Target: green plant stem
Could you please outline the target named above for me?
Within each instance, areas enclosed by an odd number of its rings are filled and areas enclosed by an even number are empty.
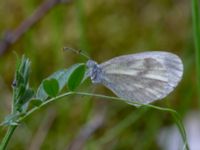
[[[48,104],[49,103],[62,98],[71,95],[76,95],[87,96],[91,96],[98,97],[106,99],[117,100],[128,102],[130,104],[136,105],[145,106],[159,110],[165,111],[170,113],[173,117],[178,128],[180,132],[185,145],[183,149],[189,150],[188,141],[187,143],[187,138],[184,126],[183,125],[180,118],[181,118],[178,113],[174,110],[169,108],[164,108],[148,104],[142,104],[135,102],[131,102],[121,98],[117,97],[106,96],[104,95],[91,93],[79,92],[69,92],[62,94],[56,97],[50,99],[44,102],[39,106],[32,109],[28,112],[24,116],[19,118],[18,122],[21,122],[34,112],[39,109]]]
[[[200,92],[199,93],[200,89],[200,28],[199,13],[199,0],[192,0],[192,13],[193,29],[194,39],[195,49],[196,63],[197,79],[198,92],[197,92],[199,95],[198,94],[199,102],[198,100],[199,104],[199,108],[200,106]]]
[[[10,140],[17,126],[9,126],[9,127],[2,141],[0,146],[0,150],[5,150],[8,144],[8,143]]]
[[[67,96],[70,95],[74,94],[74,92],[68,92],[63,94],[62,94],[56,97],[52,98],[48,100],[47,100],[37,107],[35,107],[29,111],[23,116],[18,119],[17,122],[20,122],[27,118],[27,117],[37,110],[41,108],[49,103],[62,98]]]
[[[117,97],[106,96],[104,95],[91,93],[79,92],[69,92],[62,94],[58,96],[45,101],[46,102],[43,102],[40,106],[36,107],[35,107],[26,113],[24,116],[20,117],[20,119],[16,122],[20,122],[26,118],[30,115],[37,110],[41,108],[49,103],[62,98],[70,95],[75,95],[88,96],[92,96],[108,99],[114,100],[127,101],[127,100]],[[163,108],[156,106],[148,104],[141,104],[136,102],[132,102],[128,104],[138,105],[145,106],[146,106],[159,110],[167,111],[177,115],[177,112],[175,110],[168,108]]]
[[[13,126],[9,126],[4,137],[3,138],[3,139],[0,145],[0,150],[5,150],[14,132],[17,126],[17,125]],[[14,98],[15,94],[15,90],[14,90],[12,99],[11,114],[15,113],[14,112],[14,102],[15,104]]]

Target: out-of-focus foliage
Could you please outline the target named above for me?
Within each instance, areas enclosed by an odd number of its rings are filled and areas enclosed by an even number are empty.
[[[41,20],[32,28],[15,44],[10,49],[12,50],[0,57],[0,121],[9,112],[11,101],[11,88],[15,67],[15,56],[11,51],[15,51],[20,55],[24,53],[31,59],[31,85],[36,88],[43,79],[53,72],[67,67],[75,63],[84,62],[87,60],[71,52],[62,52],[64,46],[85,50],[95,61],[102,62],[116,56],[120,55],[140,52],[148,50],[164,50],[175,53],[181,57],[183,61],[185,69],[183,79],[180,84],[170,96],[160,101],[153,104],[173,108],[183,115],[188,111],[197,108],[197,103],[194,52],[192,33],[190,1],[184,0],[175,0],[177,1],[165,0],[160,1],[156,0],[149,1],[147,0],[94,0],[75,0],[68,4],[59,5],[54,8]],[[101,99],[76,96],[71,96],[48,106],[35,113],[22,124],[15,133],[9,145],[9,149],[37,149],[38,144],[41,149],[66,149],[85,124],[87,124],[96,112],[101,112],[98,110],[106,110],[105,120],[102,127],[95,132],[84,144],[84,149],[113,149],[117,150],[126,149],[159,149],[155,139],[160,128],[173,123],[173,121],[169,114],[149,109],[143,112],[125,103],[117,101],[109,101]],[[40,5],[41,1],[27,0],[8,0],[4,1],[0,1],[0,35],[2,38],[6,31],[15,29],[21,22],[32,14],[36,7]],[[114,95],[107,89],[98,85],[90,85],[88,79],[85,84],[78,88],[79,91],[85,91],[101,93],[108,95]],[[5,131],[1,129],[0,136],[1,140]],[[126,119],[131,118],[130,113],[134,119]]]

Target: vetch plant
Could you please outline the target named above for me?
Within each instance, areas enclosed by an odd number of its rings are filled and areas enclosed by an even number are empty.
[[[1,125],[8,126],[8,128],[7,132],[2,141],[0,147],[1,150],[5,149],[14,131],[19,124],[27,117],[33,112],[50,102],[60,98],[66,95],[72,94],[74,92],[69,92],[65,94],[61,95],[57,95],[63,89],[66,84],[70,90],[73,91],[82,82],[85,72],[85,64],[76,64],[67,69],[60,70],[54,73],[50,76],[42,81],[42,82],[39,86],[37,91],[35,92],[31,89],[29,85],[30,67],[30,63],[29,59],[24,56],[23,56],[21,60],[22,61],[17,60],[17,65],[15,73],[15,77],[12,85],[13,89],[12,107],[11,114],[4,118],[6,119],[1,123]]]
[[[168,112],[172,115],[179,130],[182,136],[184,143],[184,149],[189,149],[186,136],[185,130],[178,113],[174,110],[167,108],[163,108],[156,106],[148,104],[143,103],[140,101],[130,101],[130,99],[115,97],[92,93],[80,92],[76,91],[76,88],[81,84],[82,84],[91,72],[91,68],[87,68],[85,63],[81,63],[75,64],[68,68],[69,69],[64,69],[57,71],[42,81],[37,90],[33,91],[29,84],[30,70],[30,60],[23,55],[22,59],[17,61],[17,63],[14,80],[12,85],[13,89],[12,106],[11,114],[7,116],[1,124],[1,126],[7,126],[8,128],[6,133],[2,141],[0,146],[0,150],[6,149],[7,145],[13,134],[16,128],[28,117],[34,112],[51,102],[55,101],[61,98],[66,97],[70,95],[76,95],[91,96],[100,97],[104,99],[107,99],[124,101],[134,106],[142,106],[137,109],[143,109],[143,107],[147,107],[152,108],[159,110]],[[94,69],[91,78],[96,79],[97,75],[93,73],[98,70]],[[63,93],[62,90],[66,85],[69,91]]]

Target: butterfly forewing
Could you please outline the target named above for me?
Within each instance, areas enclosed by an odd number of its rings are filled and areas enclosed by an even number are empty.
[[[181,61],[178,56],[170,53],[164,52],[146,52],[142,53],[135,54],[122,56],[114,58],[104,63],[100,64],[100,68],[102,69],[101,83],[110,89],[118,96],[125,99],[145,104],[163,98],[171,92],[181,79],[183,71],[183,66]]]

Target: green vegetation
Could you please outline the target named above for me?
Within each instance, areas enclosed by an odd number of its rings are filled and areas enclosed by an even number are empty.
[[[192,10],[190,7],[190,2],[186,1],[176,2],[166,1],[138,1],[134,0],[121,1],[89,0],[85,1],[81,0],[77,0],[70,3],[59,4],[55,7],[21,37],[21,39],[11,46],[7,53],[2,55],[0,61],[0,122],[7,126],[1,128],[0,133],[1,149],[4,149],[7,145],[10,150],[19,149],[64,149],[72,147],[74,141],[81,137],[81,133],[85,133],[84,127],[93,122],[98,122],[99,126],[95,126],[95,131],[88,135],[82,145],[86,150],[111,149],[119,150],[124,149],[159,149],[156,139],[158,133],[161,128],[172,124],[176,124],[187,147],[187,139],[184,128],[182,124],[182,119],[188,111],[200,108],[197,104],[200,100],[199,92],[200,82],[200,52],[200,38],[198,0],[192,0]],[[134,107],[124,102],[124,100],[117,98],[107,89],[102,86],[96,85],[92,85],[84,76],[86,69],[85,64],[87,60],[83,57],[70,52],[63,52],[62,50],[65,46],[83,50],[90,55],[92,59],[102,62],[116,56],[120,55],[140,52],[148,50],[162,50],[172,52],[178,55],[182,58],[184,65],[184,76],[179,86],[167,97],[150,105],[146,105],[139,108]],[[40,5],[40,1],[12,1],[4,1],[0,2],[0,16],[1,20],[0,27],[0,31],[2,40],[6,29],[15,29],[25,18],[29,17],[35,8]],[[16,59],[11,50],[16,50],[18,55],[26,54],[20,59]],[[102,123],[99,123],[97,115],[103,117]],[[193,26],[194,40],[192,32],[192,18],[193,20]],[[54,116],[46,117],[53,112]]]

